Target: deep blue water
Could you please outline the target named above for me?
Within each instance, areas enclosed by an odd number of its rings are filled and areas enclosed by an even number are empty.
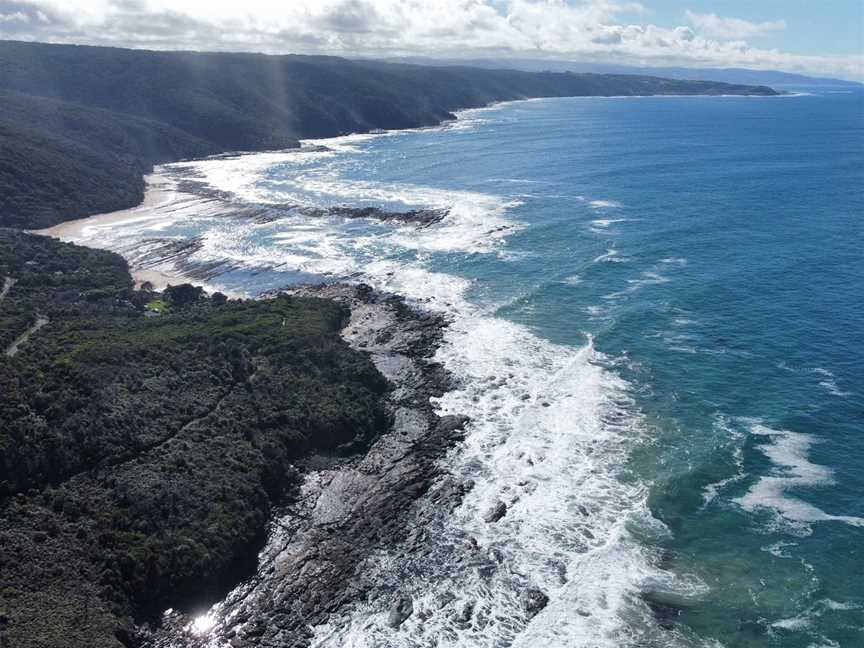
[[[249,293],[293,282],[297,271],[371,282],[453,315],[455,323],[441,358],[463,381],[463,390],[442,400],[441,409],[467,411],[475,421],[465,444],[450,457],[452,472],[473,478],[478,486],[452,520],[453,534],[467,533],[505,552],[503,572],[487,583],[443,568],[415,576],[417,594],[454,585],[487,606],[491,620],[464,628],[437,617],[397,632],[374,624],[376,610],[350,628],[332,628],[332,645],[439,645],[667,646],[864,646],[864,93],[819,91],[811,95],[775,98],[586,98],[519,102],[466,113],[455,127],[326,141],[336,152],[262,155],[170,167],[196,171],[201,181],[235,193],[235,202],[452,207],[447,220],[426,230],[367,222],[312,219],[273,209],[274,221],[259,225],[194,200],[142,213],[142,221],[88,232],[118,247],[147,237],[205,235],[201,259],[229,258],[248,265],[215,279],[219,286]],[[507,611],[513,591],[529,581],[549,593],[551,606],[527,625]],[[496,496],[509,502],[508,516],[493,530],[477,519]]]

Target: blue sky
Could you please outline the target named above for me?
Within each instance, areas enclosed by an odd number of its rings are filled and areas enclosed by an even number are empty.
[[[171,49],[254,51],[273,53],[324,53],[351,56],[515,57],[615,63],[645,66],[736,67],[781,70],[864,80],[864,0],[256,0],[0,0],[0,38]]]
[[[635,23],[650,21],[662,26],[673,26],[687,23],[686,11],[735,17],[755,23],[761,23],[781,20],[785,22],[785,29],[768,31],[761,35],[748,38],[752,45],[770,49],[774,48],[795,54],[818,55],[851,55],[864,53],[864,0],[688,0],[643,0],[647,13],[627,12],[625,18]]]

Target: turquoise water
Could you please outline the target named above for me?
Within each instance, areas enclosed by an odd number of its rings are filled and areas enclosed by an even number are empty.
[[[492,577],[427,566],[402,576],[419,601],[449,587],[467,593],[488,618],[461,625],[433,611],[427,620],[388,630],[375,609],[360,610],[354,623],[321,629],[321,645],[600,646],[864,646],[864,420],[864,93],[821,92],[781,98],[584,98],[519,102],[466,113],[452,127],[323,141],[331,151],[258,155],[169,166],[158,180],[170,187],[177,172],[230,193],[221,202],[188,195],[140,213],[132,222],[87,230],[86,236],[127,251],[144,239],[203,236],[198,260],[232,260],[231,270],[213,279],[216,286],[252,294],[312,275],[363,280],[449,314],[455,321],[440,357],[463,384],[439,403],[442,410],[467,412],[474,420],[465,443],[448,458],[448,469],[476,485],[449,522],[441,543],[468,535],[504,553],[503,567]],[[297,215],[286,204],[450,207],[448,219],[428,229]],[[530,583],[550,596],[550,605],[530,622],[512,611],[518,590]],[[498,498],[508,503],[508,514],[494,529],[481,521],[484,509]],[[240,218],[237,208],[265,205],[269,219]]]

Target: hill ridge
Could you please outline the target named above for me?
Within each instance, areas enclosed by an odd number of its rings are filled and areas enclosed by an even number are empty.
[[[143,176],[156,164],[224,152],[274,150],[297,147],[300,139],[333,137],[355,132],[434,126],[454,117],[455,110],[480,107],[499,101],[539,97],[698,94],[777,95],[773,88],[639,76],[496,70],[465,67],[433,67],[316,56],[151,51],[86,46],[0,41],[0,182],[0,225],[35,229],[98,213],[134,207],[143,199]]]

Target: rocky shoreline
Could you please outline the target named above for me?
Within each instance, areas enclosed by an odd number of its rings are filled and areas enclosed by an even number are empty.
[[[450,323],[444,315],[418,310],[399,296],[377,291],[363,284],[300,285],[272,291],[241,303],[261,305],[284,299],[328,303],[346,314],[334,332],[351,351],[366,358],[386,386],[380,399],[386,420],[375,434],[353,434],[346,428],[339,443],[289,456],[281,468],[287,476],[282,496],[273,500],[257,540],[240,549],[242,570],[234,570],[221,593],[188,591],[182,603],[164,605],[129,629],[121,643],[138,648],[305,648],[325,636],[326,646],[341,646],[339,633],[370,614],[389,632],[403,625],[413,627],[434,615],[462,628],[487,614],[479,603],[457,591],[440,591],[431,604],[417,586],[432,563],[448,573],[476,572],[490,581],[507,572],[501,551],[445,524],[474,484],[454,478],[446,469],[445,454],[463,438],[466,417],[438,417],[433,400],[460,385],[435,358]],[[548,603],[547,595],[526,579],[517,584],[516,616],[526,623]],[[485,524],[496,524],[508,511],[500,501],[482,516]],[[267,397],[280,400],[286,396],[274,392]]]
[[[0,469],[0,645],[23,647],[105,648],[202,645],[203,638],[182,630],[191,619],[235,588],[222,605],[224,623],[215,627],[235,645],[307,645],[309,628],[357,601],[368,588],[362,579],[362,564],[376,551],[393,547],[414,527],[405,520],[418,497],[433,486],[441,453],[460,436],[461,417],[437,418],[430,400],[450,388],[450,376],[432,359],[447,322],[411,309],[401,299],[360,286],[306,287],[250,300],[230,300],[185,284],[161,293],[134,289],[126,263],[116,254],[0,229],[0,282],[6,288],[0,310],[0,349],[17,343],[22,333],[32,333],[0,365]],[[32,332],[41,317],[51,323]],[[190,613],[164,615],[167,607]]]
[[[346,446],[342,457],[312,455],[296,466],[304,475],[302,483],[272,520],[265,548],[261,552],[256,576],[236,589],[201,620],[175,611],[166,615],[160,630],[141,629],[141,645],[154,648],[219,646],[246,647],[299,647],[309,645],[312,628],[349,614],[354,603],[376,600],[387,609],[392,625],[397,625],[413,612],[410,598],[388,584],[370,581],[363,564],[380,550],[418,541],[425,528],[409,521],[418,515],[417,501],[423,494],[442,514],[460,502],[464,487],[440,478],[439,459],[461,436],[465,418],[436,416],[431,400],[451,388],[451,376],[433,358],[447,323],[443,317],[412,309],[401,298],[376,291],[365,285],[338,284],[295,288],[285,291],[296,296],[329,298],[347,306],[352,314],[341,335],[355,349],[369,353],[376,367],[391,385],[386,404],[392,423],[390,430],[376,438],[365,451]]]

